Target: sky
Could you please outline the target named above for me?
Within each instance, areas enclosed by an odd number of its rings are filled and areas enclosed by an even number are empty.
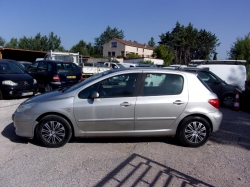
[[[61,39],[61,45],[68,50],[82,40],[94,43],[94,38],[98,37],[105,31],[107,27],[116,28],[123,31],[125,36],[125,40],[137,41],[138,43],[147,44],[152,36],[157,44],[160,40],[159,35],[164,34],[168,31],[172,31],[175,26],[177,21],[182,25],[186,26],[190,23],[199,30],[204,29],[216,35],[220,42],[220,46],[216,48],[218,60],[228,58],[228,52],[238,37],[243,37],[250,32],[250,0],[151,0],[57,0],[44,0],[40,1],[32,0],[0,0],[0,35],[7,43],[12,38],[33,37],[39,33],[43,36],[48,36],[51,31]]]

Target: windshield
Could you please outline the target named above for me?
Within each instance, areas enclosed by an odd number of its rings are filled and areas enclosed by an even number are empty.
[[[67,55],[62,56],[64,55],[56,55],[54,56],[55,60],[57,60],[67,62],[74,62],[74,60],[73,56]]]
[[[12,63],[0,63],[0,74],[22,74],[25,72],[22,70],[16,65]]]
[[[73,63],[57,63],[57,71],[60,73],[66,73],[78,71],[81,71],[79,67]]]
[[[117,67],[118,66],[121,68],[126,68],[122,65],[117,63]]]
[[[71,87],[68,87],[60,91],[65,92],[65,91],[69,92],[73,91],[79,88],[80,87],[81,87],[87,84],[100,78],[101,77],[109,74],[112,73],[112,70],[108,70],[90,77],[87,79]]]

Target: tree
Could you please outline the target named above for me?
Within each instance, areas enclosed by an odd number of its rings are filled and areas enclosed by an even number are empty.
[[[70,52],[77,53],[78,52],[82,55],[89,55],[88,50],[87,52],[87,47],[85,46],[87,46],[86,42],[85,42],[82,40],[80,40],[78,44],[74,45],[70,50]]]
[[[154,38],[152,36],[149,42],[148,40],[148,45],[154,48],[155,46]]]
[[[98,48],[99,54],[102,54],[102,48],[103,44],[104,44],[111,40],[115,38],[123,39],[124,37],[124,33],[121,29],[120,32],[116,27],[113,29],[112,29],[108,26],[106,29],[99,37],[95,38],[95,46]]]
[[[163,59],[164,61],[164,65],[169,66],[174,58],[174,55],[172,51],[167,48],[167,46],[162,44],[162,45],[157,46],[154,50],[154,52],[157,58]]]
[[[247,34],[247,35],[242,38],[238,37],[234,43],[233,43],[229,52],[228,53],[230,59],[237,60],[237,59],[242,60],[246,60],[250,65],[250,33]]]
[[[133,53],[130,53],[126,55],[126,58],[130,59],[133,58],[141,58],[141,56],[137,54]]]
[[[9,43],[6,44],[6,47],[13,48],[17,48],[31,50],[38,50],[43,51],[56,50],[65,51],[64,47],[60,45],[61,43],[60,37],[59,37],[52,32],[47,36],[41,36],[41,34],[39,33],[33,38],[34,37],[27,38],[25,35],[24,37],[19,39],[19,40],[16,38],[12,38]]]
[[[229,59],[236,60],[245,60],[247,61],[248,71],[248,80],[250,80],[250,47],[250,33],[247,34],[247,35],[241,38],[242,37],[238,37],[234,43],[233,43],[229,52],[228,51]]]
[[[5,46],[6,43],[5,39],[0,36],[0,46]]]
[[[175,27],[170,33],[169,31],[164,34],[160,34],[160,40],[162,40],[158,43],[165,45],[174,52],[174,55],[175,63],[183,63],[188,64],[191,60],[192,59],[209,59],[212,54],[216,53],[216,48],[221,44],[217,42],[219,41],[218,40],[214,33],[209,32],[202,28],[199,32],[196,28],[195,29],[191,23],[186,27],[178,22],[177,22]]]
[[[5,46],[5,47],[10,48],[18,48],[18,39],[16,38],[11,38],[10,42],[8,42]]]

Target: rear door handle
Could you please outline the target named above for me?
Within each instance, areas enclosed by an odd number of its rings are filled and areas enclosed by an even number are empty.
[[[186,103],[184,102],[179,100],[175,100],[177,101],[173,102],[173,104],[180,105]]]
[[[119,105],[121,106],[131,106],[132,104],[128,102],[124,102]]]

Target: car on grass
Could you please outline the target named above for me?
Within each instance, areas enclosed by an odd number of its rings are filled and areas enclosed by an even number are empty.
[[[228,84],[206,68],[205,68],[186,67],[179,69],[183,71],[193,72],[194,73],[203,80],[218,97],[219,98],[221,103],[224,107],[229,107],[227,108],[233,107],[235,98],[236,91],[238,90],[238,87],[233,85]]]
[[[71,62],[67,62],[52,60],[41,60],[35,62],[30,66],[28,68],[27,72],[34,77],[37,81],[40,90],[41,90],[42,93],[43,91],[48,92],[52,90],[67,87],[76,84],[82,80],[82,73],[80,68],[75,64]]]
[[[36,94],[38,90],[37,83],[37,82],[33,77],[28,74],[24,72],[24,70],[19,67],[17,61],[5,59],[0,59],[0,99],[7,98],[18,98],[28,96],[32,96]]]
[[[219,109],[219,101],[217,95],[199,78],[192,73],[182,71],[168,70],[160,68],[120,68],[103,72],[87,79],[71,87],[42,94],[31,98],[21,103],[12,116],[17,135],[22,137],[33,138],[37,137],[43,146],[50,147],[60,147],[66,144],[72,137],[103,137],[126,136],[177,136],[184,146],[197,147],[203,145],[208,139],[211,133],[218,130],[222,120],[223,116]],[[157,79],[151,87],[144,83],[152,76],[152,79]]]

